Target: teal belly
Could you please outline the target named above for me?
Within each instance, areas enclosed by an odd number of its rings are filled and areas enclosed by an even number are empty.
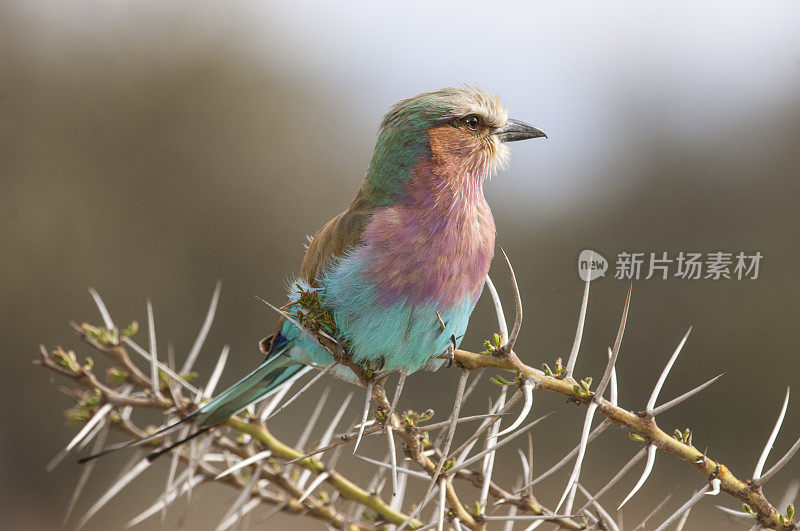
[[[458,347],[465,332],[477,298],[467,297],[451,307],[436,308],[433,304],[413,304],[406,300],[399,300],[389,305],[383,304],[378,300],[376,289],[360,279],[352,269],[342,271],[341,266],[325,277],[324,305],[333,314],[338,330],[338,339],[348,344],[350,353],[354,361],[360,364],[375,362],[382,365],[383,370],[405,370],[410,373],[423,368],[435,371],[445,362],[437,356],[446,352],[452,337]],[[283,326],[282,334],[294,342],[295,347],[287,354],[301,362],[328,365],[333,357],[306,334],[287,321]],[[297,299],[297,289],[289,298]],[[338,376],[351,377],[340,370]]]

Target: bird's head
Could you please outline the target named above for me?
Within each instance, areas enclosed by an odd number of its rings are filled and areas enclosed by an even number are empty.
[[[367,179],[387,192],[409,179],[415,167],[421,163],[435,168],[433,172],[453,177],[468,176],[480,181],[508,159],[508,142],[547,136],[543,131],[526,123],[508,118],[508,109],[496,95],[490,95],[480,89],[469,87],[459,87],[424,93],[401,101],[394,105],[383,119]],[[389,193],[380,193],[389,202]]]

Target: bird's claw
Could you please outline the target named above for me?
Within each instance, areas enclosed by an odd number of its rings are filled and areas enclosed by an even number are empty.
[[[451,335],[448,345],[446,353],[447,361],[447,368],[449,368],[453,365],[455,358],[456,339],[454,335]]]

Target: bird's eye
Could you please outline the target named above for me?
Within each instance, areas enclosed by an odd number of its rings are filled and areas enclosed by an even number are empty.
[[[480,124],[480,118],[476,115],[469,115],[464,118],[464,122],[470,130],[476,130]]]

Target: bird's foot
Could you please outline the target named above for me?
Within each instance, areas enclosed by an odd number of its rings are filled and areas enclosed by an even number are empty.
[[[454,335],[451,335],[445,355],[447,360],[447,366],[449,369],[453,365],[455,358],[454,352],[456,347],[456,339]]]

